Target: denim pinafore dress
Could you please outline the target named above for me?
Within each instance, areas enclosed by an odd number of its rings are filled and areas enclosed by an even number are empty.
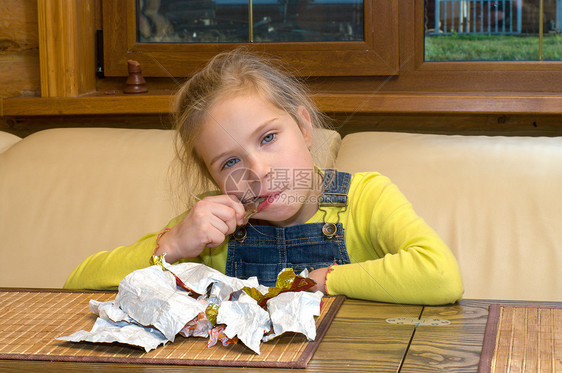
[[[257,225],[248,225],[238,229],[247,230],[240,235],[240,230],[229,236],[228,250],[225,271],[226,275],[244,279],[254,276],[258,278],[260,284],[267,286],[275,286],[277,275],[285,268],[293,268],[296,275],[306,268],[310,271],[335,264],[350,264],[349,256],[345,245],[343,225],[338,221],[336,223],[330,222],[300,224],[286,227],[281,227]],[[341,172],[328,168],[324,173],[322,191],[319,202],[319,210],[331,206],[339,207],[341,212],[347,208],[347,195],[351,178],[350,174]]]

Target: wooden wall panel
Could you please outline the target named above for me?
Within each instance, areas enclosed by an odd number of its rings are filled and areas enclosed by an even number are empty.
[[[0,97],[8,97],[24,95],[38,95],[40,88],[40,77],[37,17],[37,0],[1,0],[0,6]]]
[[[38,0],[38,11],[39,39],[41,71],[41,97],[73,97],[95,91],[96,87],[95,68],[95,26],[96,18],[94,14],[96,8],[94,0]]]

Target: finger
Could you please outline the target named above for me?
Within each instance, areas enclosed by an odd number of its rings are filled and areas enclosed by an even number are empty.
[[[225,236],[231,233],[236,229],[237,225],[236,226],[236,221],[231,219],[229,220],[224,220],[217,216],[215,216],[209,220],[209,222],[212,226],[212,227],[223,235]]]
[[[206,230],[206,240],[205,247],[215,247],[223,243],[227,235],[234,231],[230,232],[230,229],[227,224],[223,221],[215,217],[215,218],[209,221],[209,226]]]
[[[237,222],[239,226],[240,225],[244,224],[245,207],[244,206],[238,198],[232,195],[227,195],[231,201],[231,202],[230,206],[235,210]]]
[[[224,195],[219,199],[214,199],[213,201],[216,205],[213,209],[213,213],[219,217],[233,228],[234,228],[238,225],[242,225],[244,221],[244,216],[245,212],[244,207],[238,200],[231,196]]]

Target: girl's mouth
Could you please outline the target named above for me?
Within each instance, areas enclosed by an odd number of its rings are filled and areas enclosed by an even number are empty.
[[[267,197],[256,197],[249,200],[244,201],[242,202],[244,206],[245,210],[244,220],[248,219],[259,211],[259,205],[265,201]]]
[[[244,219],[247,220],[257,213],[268,207],[270,205],[276,200],[283,191],[281,191],[265,196],[255,197],[241,202],[244,204],[245,212]]]
[[[264,198],[264,200],[260,202],[257,208],[258,213],[259,212],[266,208],[270,205],[275,202],[276,199],[280,196],[283,191],[273,193],[269,195],[264,197],[260,197],[260,198]]]

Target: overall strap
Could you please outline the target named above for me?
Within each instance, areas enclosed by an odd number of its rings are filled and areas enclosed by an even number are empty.
[[[338,171],[334,169],[324,169],[322,192],[323,191],[319,201],[319,207],[335,206],[346,207],[347,205],[347,195],[351,179],[351,174]]]
[[[347,195],[351,178],[351,174],[331,169],[326,169],[323,178],[323,191],[319,199],[318,209],[324,213],[323,220],[322,232],[329,240],[337,234],[340,218],[340,213],[341,213],[347,210],[348,203],[348,197]],[[326,222],[326,207],[338,207],[340,208],[337,214],[337,220],[334,222]]]

